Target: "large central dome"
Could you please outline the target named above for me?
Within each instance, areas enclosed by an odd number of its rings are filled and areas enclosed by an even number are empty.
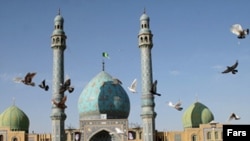
[[[106,118],[111,119],[123,119],[128,118],[130,110],[130,102],[127,94],[123,88],[120,84],[113,84],[113,77],[107,73],[103,71],[102,71],[93,78],[86,86],[83,90],[79,98],[78,103],[78,112],[79,110],[80,119],[98,119],[100,118],[102,114],[107,116],[106,117]]]

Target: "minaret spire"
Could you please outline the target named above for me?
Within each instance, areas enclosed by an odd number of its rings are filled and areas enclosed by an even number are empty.
[[[61,12],[59,7],[58,14],[59,15],[61,15]]]
[[[140,20],[140,29],[138,37],[139,46],[141,53],[141,68],[142,86],[141,107],[142,109],[141,116],[143,124],[143,139],[141,140],[148,141],[154,141],[156,140],[155,129],[155,121],[156,113],[154,110],[155,104],[154,100],[154,96],[150,91],[152,84],[152,77],[153,79],[152,72],[152,71],[151,49],[153,48],[153,39],[152,41],[153,34],[152,34],[150,29],[149,22],[150,20],[148,16],[145,12],[146,12],[145,7],[144,9],[144,13],[141,15]]]
[[[64,82],[64,51],[66,48],[66,41],[67,37],[63,29],[64,20],[62,16],[60,14],[60,8],[58,14],[54,19],[54,30],[51,37],[51,47],[53,51],[53,71],[52,100],[53,100],[52,107],[51,117],[52,123],[52,141],[65,141],[66,138],[65,133],[65,125],[64,125],[66,117],[67,117],[64,111],[65,109],[56,105],[55,103],[58,103],[62,101],[64,97],[64,93],[60,93],[61,84],[65,83]]]

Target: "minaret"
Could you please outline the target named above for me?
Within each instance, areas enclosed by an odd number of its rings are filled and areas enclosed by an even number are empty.
[[[59,91],[61,86],[64,82],[64,51],[66,48],[66,38],[67,38],[63,29],[63,25],[64,21],[63,17],[60,14],[60,9],[58,14],[54,19],[54,29],[53,33],[51,37],[51,47],[53,51],[53,75],[52,94],[52,98],[55,102],[59,103],[63,98],[64,97],[64,93],[59,93]],[[52,125],[52,141],[65,141],[66,139],[64,128],[65,128],[64,122],[66,118],[66,115],[64,111],[64,108],[59,107],[52,103],[52,111],[51,115]]]
[[[141,105],[142,111],[141,116],[143,124],[143,140],[146,141],[155,141],[155,120],[156,114],[154,110],[155,105],[154,100],[154,95],[150,93],[150,91],[152,83],[152,67],[151,54],[151,50],[153,46],[153,42],[152,39],[153,35],[151,32],[149,24],[150,20],[144,9],[144,12],[140,18],[140,29],[138,37],[139,43],[139,47],[141,51],[141,64],[142,90]]]

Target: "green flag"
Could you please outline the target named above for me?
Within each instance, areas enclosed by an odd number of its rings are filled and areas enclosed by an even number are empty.
[[[102,55],[103,57],[108,58],[109,58],[109,56],[107,52],[103,52]]]

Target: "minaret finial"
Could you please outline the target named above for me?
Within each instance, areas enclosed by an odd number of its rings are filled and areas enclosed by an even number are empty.
[[[13,97],[12,101],[13,99],[13,105],[15,105],[15,97]]]
[[[105,63],[103,59],[102,62],[102,71],[105,71]]]
[[[146,8],[144,6],[144,10],[143,12],[145,15],[146,11]]]
[[[196,102],[198,102],[198,94],[196,94],[195,98],[196,96]]]
[[[60,13],[60,9],[59,7],[58,14],[59,16],[61,12]]]

